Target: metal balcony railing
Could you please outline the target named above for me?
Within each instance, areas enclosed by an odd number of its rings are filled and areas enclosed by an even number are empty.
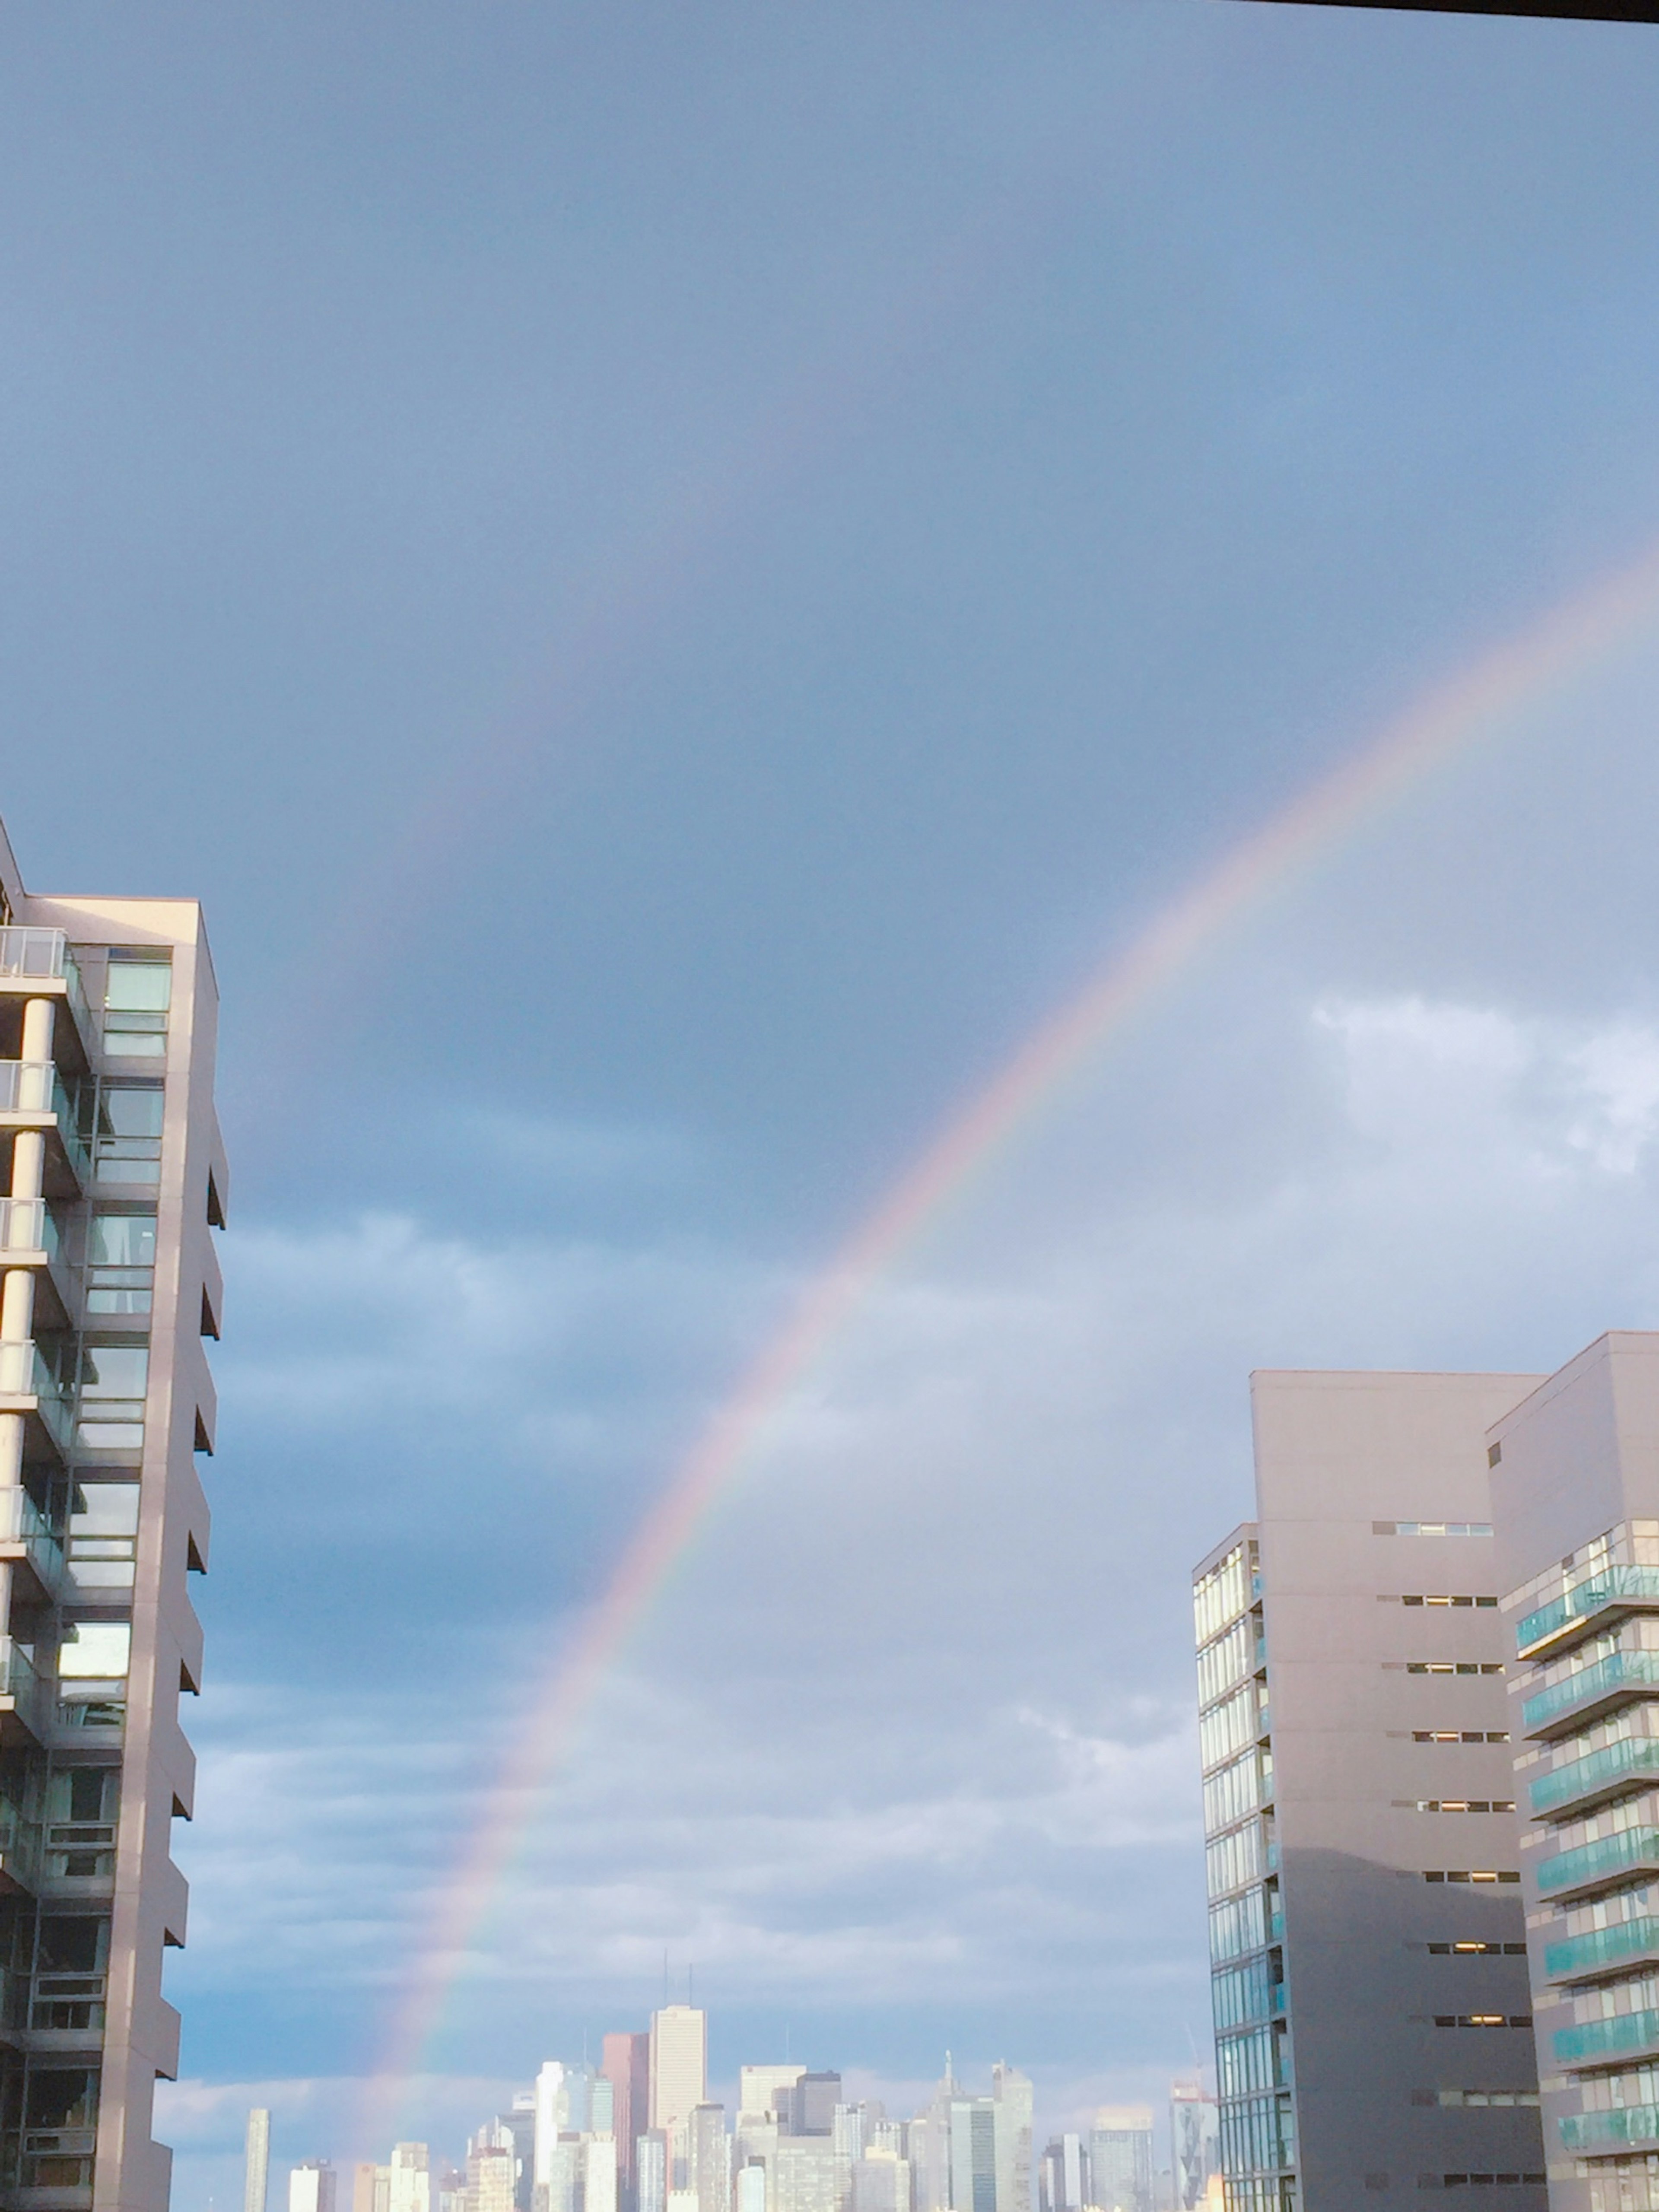
[[[1522,1703],[1522,1725],[1530,1730],[1577,1708],[1621,1689],[1659,1686],[1659,1652],[1644,1650],[1616,1650],[1598,1662],[1571,1674]]]

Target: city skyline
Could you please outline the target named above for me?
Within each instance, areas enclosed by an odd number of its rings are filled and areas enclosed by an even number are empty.
[[[949,2049],[975,2084],[1006,2055],[1034,2081],[1038,2159],[1107,2106],[1167,2116],[1169,2083],[1208,2060],[1210,1984],[1188,1599],[1192,1563],[1250,1511],[1252,1370],[1549,1370],[1608,1323],[1659,1324],[1659,917],[1652,895],[1659,236],[1650,180],[1659,49],[1641,27],[1166,0],[1129,6],[548,7],[143,5],[15,12],[0,28],[6,424],[0,447],[4,810],[31,891],[202,899],[223,996],[219,1103],[238,1190],[228,1230],[192,1821],[172,1823],[192,1922],[164,1969],[182,2050],[155,2102],[179,2212],[239,2203],[248,2111],[272,2113],[274,2212],[294,2157],[459,2147],[540,2064],[657,2008],[664,1950],[710,2010],[710,2078],[793,2052],[912,2115]]]

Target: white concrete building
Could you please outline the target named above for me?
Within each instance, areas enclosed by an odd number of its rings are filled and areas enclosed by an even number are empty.
[[[187,1595],[187,1574],[206,1568],[209,1520],[196,1455],[212,1451],[216,1404],[202,1339],[217,1334],[222,1290],[210,1226],[222,1222],[228,1177],[211,1100],[217,994],[199,909],[192,901],[31,895],[0,831],[0,1954],[7,1962],[0,2025],[0,2164],[9,2203],[44,2212],[160,2212],[167,2202],[171,2154],[150,2139],[154,2082],[177,2072],[179,2019],[161,1993],[163,1949],[185,1939],[185,1887],[170,1856],[171,1820],[192,1808],[194,1762],[180,1728],[179,1699],[201,1682],[201,1633]],[[264,2194],[264,2136],[249,2128],[248,2212]]]

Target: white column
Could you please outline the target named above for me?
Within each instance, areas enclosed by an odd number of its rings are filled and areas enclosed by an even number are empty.
[[[53,998],[28,999],[24,1005],[21,1058],[26,1061],[47,1061],[52,1060],[56,1001]]]

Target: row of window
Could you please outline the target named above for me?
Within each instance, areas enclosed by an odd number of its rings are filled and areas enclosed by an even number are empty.
[[[1493,1534],[1491,1523],[1462,1522],[1372,1521],[1372,1534],[1379,1535],[1486,1537]]]
[[[1519,1884],[1519,1871],[1477,1869],[1455,1870],[1424,1870],[1423,1878],[1427,1883],[1480,1884]]]
[[[1496,1609],[1499,1601],[1494,1596],[1430,1594],[1426,1595],[1402,1595],[1397,1601],[1408,1607],[1448,1607],[1487,1609]]]
[[[1480,1662],[1432,1661],[1404,1662],[1405,1671],[1411,1674],[1475,1676],[1502,1676],[1505,1671],[1502,1662]],[[1385,1670],[1392,1671],[1402,1662],[1384,1662]]]
[[[1431,1955],[1487,1956],[1492,1955],[1526,1956],[1527,1948],[1524,1942],[1502,1942],[1467,1940],[1447,1942],[1431,1942],[1425,1947]]]
[[[1395,1808],[1430,1813],[1515,1813],[1515,1801],[1443,1800],[1392,1801]]]
[[[1417,1742],[1443,1744],[1459,1743],[1507,1743],[1511,1740],[1508,1730],[1418,1730],[1413,1732],[1413,1740]]]
[[[1531,2029],[1534,2017],[1529,2014],[1510,2015],[1484,2013],[1477,2014],[1456,2015],[1433,2015],[1433,2024],[1437,2027],[1464,2028],[1483,2028],[1503,2027]]]

